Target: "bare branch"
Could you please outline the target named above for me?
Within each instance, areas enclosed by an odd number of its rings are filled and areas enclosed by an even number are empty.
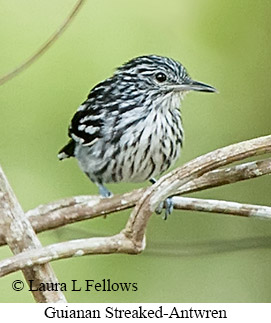
[[[173,196],[178,190],[181,187],[190,181],[192,181],[206,173],[230,163],[244,159],[253,156],[267,153],[271,151],[271,135],[262,137],[242,142],[218,149],[205,155],[199,157],[187,163],[183,166],[173,171],[157,181],[154,185],[146,190],[142,197],[136,205],[127,223],[124,233],[131,239],[138,248],[140,248],[144,237],[145,231],[149,218],[161,201],[165,200],[169,196]]]
[[[23,211],[0,166],[0,224],[3,229],[4,227],[5,236],[5,240],[14,254],[20,254],[20,252],[27,251],[31,252],[35,249],[42,247],[29,221],[25,216]],[[49,263],[42,265],[24,269],[23,272],[27,282],[30,280],[34,280],[34,287],[39,286],[40,282],[48,282],[57,283],[57,279]],[[34,297],[37,302],[66,302],[65,298],[62,292],[58,291],[52,291],[52,292],[36,290],[32,292]]]
[[[158,181],[151,187],[144,191],[142,196],[131,215],[124,230],[120,233],[111,237],[84,239],[59,243],[29,252],[25,252],[0,262],[0,275],[4,275],[20,269],[58,259],[69,257],[76,255],[116,253],[140,253],[145,247],[145,243],[144,234],[149,217],[159,203],[164,200],[167,196],[172,196],[190,181],[192,182],[204,174],[232,162],[240,160],[254,155],[267,153],[271,151],[271,135],[236,144],[217,150],[195,159],[165,176]],[[248,208],[243,212],[249,215],[259,213],[259,209],[255,206],[239,204],[243,209]],[[231,204],[232,212],[237,212],[237,204]],[[266,206],[265,211],[271,211]],[[255,172],[255,164],[253,164],[253,168]],[[264,165],[261,161],[259,164]]]
[[[208,172],[192,181],[189,182],[181,187],[177,189],[177,194],[185,194],[203,190],[237,182],[254,178],[265,175],[271,173],[271,158],[266,158],[266,159],[245,163],[227,168],[223,169],[218,169]]]
[[[0,85],[4,84],[5,83],[13,78],[31,65],[47,51],[59,37],[60,37],[71,22],[72,20],[78,12],[82,5],[85,0],[78,0],[76,4],[71,13],[67,16],[65,20],[57,30],[35,53],[19,66],[10,72],[0,77]]]
[[[184,210],[198,211],[216,213],[228,214],[249,217],[254,217],[264,219],[271,219],[271,207],[246,204],[228,201],[215,200],[183,197],[173,197],[174,204],[177,209]]]
[[[56,228],[68,224],[87,219],[90,219],[114,212],[134,207],[136,203],[142,196],[146,189],[139,189],[122,195],[117,195],[109,199],[105,199],[98,196],[79,196],[64,199],[44,205],[41,205],[34,209],[26,213],[36,233]],[[177,194],[185,194],[206,189],[257,177],[271,173],[271,157],[264,160],[255,161],[223,169],[214,170],[205,174],[186,184],[177,190]],[[0,246],[5,244],[3,229],[0,226]],[[177,210],[178,205],[174,206]],[[205,212],[206,210],[201,210]]]
[[[141,252],[144,248],[144,246],[140,249],[136,249],[132,242],[122,233],[109,237],[97,238],[81,239],[69,241],[51,245],[40,249],[22,253],[18,255],[0,262],[0,277],[29,266],[32,266],[36,264],[43,264],[56,259],[94,254],[102,254],[123,253],[132,254]],[[174,202],[178,209],[219,213],[237,215],[249,216],[271,219],[271,207],[267,207],[223,201],[198,199],[194,198],[178,197],[174,197]]]
[[[132,241],[128,239],[121,233],[114,236],[99,238],[79,239],[55,244],[39,249],[23,252],[10,258],[1,261],[0,272],[0,277],[1,277],[20,269],[33,266],[37,264],[43,264],[58,259],[77,256],[82,256],[88,254],[100,254],[123,253],[131,253],[131,254],[140,252],[140,250],[136,250],[132,243]]]
[[[140,198],[146,189],[140,189],[121,195],[117,195],[109,199],[105,199],[98,196],[81,196],[69,198],[54,202],[46,205],[42,205],[26,213],[35,231],[39,232],[82,220],[88,219],[133,207]],[[271,158],[267,159],[246,163],[228,168],[211,171],[179,188],[177,194],[185,194],[206,189],[257,177],[271,173]]]

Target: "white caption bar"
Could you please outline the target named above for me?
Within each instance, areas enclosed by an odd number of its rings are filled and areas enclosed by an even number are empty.
[[[246,322],[253,322],[270,323],[270,304],[255,304],[207,303],[201,304],[193,303],[189,304],[185,303],[145,303],[141,304],[133,303],[110,303],[106,304],[100,303],[93,303],[48,304],[0,304],[1,318],[3,322],[14,320],[20,321],[25,317],[28,323],[35,322],[47,322],[53,319],[58,319],[63,320],[67,319],[86,320],[99,321],[107,319],[113,321],[127,319],[142,320],[170,320],[171,322],[175,319],[180,320],[184,320],[187,322],[209,321]]]

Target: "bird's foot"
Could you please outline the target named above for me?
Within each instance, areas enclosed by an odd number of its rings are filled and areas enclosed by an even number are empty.
[[[112,192],[107,189],[104,185],[100,184],[98,185],[99,189],[99,194],[103,197],[107,198],[113,196]]]
[[[161,214],[163,210],[163,208],[165,208],[165,212],[164,219],[165,221],[171,213],[172,213],[174,205],[172,197],[168,197],[167,199],[159,204],[155,211],[157,215],[158,214]]]
[[[174,207],[174,205],[172,197],[168,197],[167,199],[159,204],[155,211],[157,215],[158,214],[161,214],[164,208],[165,208],[165,212],[164,219],[165,221],[172,212]],[[151,177],[150,181],[153,185],[154,184],[156,183],[156,179],[152,178]]]

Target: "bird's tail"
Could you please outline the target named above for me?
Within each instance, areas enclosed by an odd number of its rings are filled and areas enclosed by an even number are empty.
[[[71,139],[68,143],[67,145],[66,145],[59,151],[58,156],[59,160],[62,160],[66,158],[73,157],[74,157],[75,143],[73,139]]]

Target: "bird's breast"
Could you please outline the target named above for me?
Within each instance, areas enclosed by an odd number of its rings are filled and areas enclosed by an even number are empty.
[[[121,175],[119,180],[126,181],[135,181],[139,182],[147,180],[162,173],[170,167],[176,160],[179,156],[183,138],[183,133],[181,119],[179,110],[172,110],[154,109],[144,118],[138,118],[134,123],[130,122],[130,126],[124,129],[119,140],[119,153],[116,157],[116,173]]]

